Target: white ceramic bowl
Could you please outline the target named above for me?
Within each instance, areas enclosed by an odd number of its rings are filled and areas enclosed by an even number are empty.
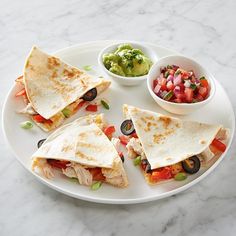
[[[113,73],[106,69],[106,68],[103,63],[103,56],[104,54],[113,52],[117,49],[119,45],[124,44],[131,44],[132,47],[139,49],[148,57],[150,58],[153,63],[155,63],[156,62],[158,58],[154,51],[150,48],[149,47],[139,43],[131,41],[125,41],[123,42],[112,44],[107,47],[106,47],[100,51],[98,58],[98,63],[100,67],[105,75],[106,76],[112,80],[113,80],[122,85],[131,86],[137,85],[141,83],[145,80],[147,79],[147,75],[134,77],[127,77],[118,75]]]
[[[208,72],[205,68],[192,59],[188,58],[184,56],[176,55],[172,55],[174,56],[170,56],[164,57],[160,59],[153,65],[148,74],[147,80],[147,84],[149,92],[158,105],[159,105],[164,109],[169,112],[176,114],[182,115],[189,114],[204,106],[211,101],[215,93],[215,84],[213,75]],[[200,78],[201,76],[205,76],[208,81],[210,88],[210,93],[208,97],[203,101],[195,103],[175,103],[164,100],[156,95],[153,91],[153,80],[157,78],[160,74],[160,68],[164,66],[171,65],[173,64],[179,66],[184,69],[187,70],[193,70],[197,78]]]

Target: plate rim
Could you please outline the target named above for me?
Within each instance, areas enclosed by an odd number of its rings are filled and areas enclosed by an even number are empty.
[[[235,115],[232,104],[224,88],[218,80],[216,80],[216,85],[220,86],[228,101],[233,116],[231,136],[226,150],[214,164],[202,174],[198,177],[190,182],[173,190],[154,196],[150,197],[130,198],[122,199],[118,198],[116,199],[86,196],[82,195],[75,194],[56,185],[48,182],[42,177],[33,172],[32,170],[27,168],[21,160],[20,156],[17,154],[7,138],[7,133],[5,129],[5,121],[6,105],[12,91],[16,85],[14,83],[7,93],[3,104],[1,121],[2,125],[3,135],[6,142],[10,150],[23,167],[33,175],[39,181],[52,189],[69,196],[82,200],[90,202],[108,204],[135,204],[148,202],[157,200],[169,197],[186,190],[198,183],[202,180],[206,178],[206,176],[210,174],[219,164],[224,159],[230,148],[234,137],[235,131]],[[84,47],[88,46],[92,44],[113,43],[119,42],[130,41],[130,40],[94,40],[96,41],[91,41],[72,45],[58,50],[52,53],[56,55],[65,52],[65,51],[74,49],[78,47]],[[131,41],[148,45],[152,47],[157,47],[163,50],[171,51],[176,54],[183,55],[176,51],[169,48],[157,45],[157,44],[144,41]]]

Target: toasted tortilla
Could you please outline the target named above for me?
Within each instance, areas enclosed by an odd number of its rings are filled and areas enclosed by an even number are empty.
[[[189,121],[171,117],[150,111],[137,108],[132,106],[124,105],[123,110],[125,117],[132,120],[135,130],[143,148],[145,154],[150,164],[152,169],[163,167],[175,164],[184,160],[194,155],[197,155],[204,151],[211,143],[222,126],[221,125],[207,124],[195,121]]]
[[[105,126],[103,115],[99,114],[100,115],[91,115],[79,118],[73,122],[63,126],[50,135],[39,149],[32,156],[33,160],[32,169],[37,165],[37,159],[49,159],[62,160],[74,162],[82,165],[88,167],[99,167],[103,168],[103,173],[108,173],[108,176],[112,172],[122,177],[122,181],[119,181],[119,183],[115,184],[112,182],[110,183],[119,187],[124,187],[128,185],[127,177],[120,158],[118,153],[114,146],[111,142],[103,132],[102,130]]]
[[[96,80],[83,71],[64,62],[60,59],[54,56],[47,54],[34,46],[31,51],[26,61],[24,69],[23,80],[28,98],[34,109],[38,113],[46,119],[50,119],[69,105],[79,99],[88,91],[93,88],[97,88],[97,93],[99,94],[109,87],[111,82],[100,78],[96,79]]]

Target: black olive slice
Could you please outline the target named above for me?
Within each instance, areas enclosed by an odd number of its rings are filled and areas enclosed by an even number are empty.
[[[123,163],[124,163],[125,159],[124,160],[124,155],[122,154],[120,154],[120,157]]]
[[[194,174],[198,172],[201,166],[201,163],[198,157],[197,156],[193,156],[191,157],[186,160],[182,161],[182,166],[184,170],[184,171],[190,174]]]
[[[151,173],[151,171],[152,173],[151,166],[148,161],[147,159],[143,159],[142,162],[143,165],[147,165],[146,166],[144,171],[147,173]]]
[[[88,91],[88,92],[83,95],[82,99],[85,101],[91,101],[95,99],[97,95],[97,90],[98,89],[94,88]]]
[[[40,148],[46,139],[42,139],[38,141],[37,146],[39,148]]]
[[[124,121],[123,121],[120,127],[121,132],[125,135],[130,135],[135,132],[135,131],[132,120],[126,120]]]

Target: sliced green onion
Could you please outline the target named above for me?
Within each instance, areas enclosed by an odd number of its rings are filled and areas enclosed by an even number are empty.
[[[106,101],[102,100],[101,99],[101,103],[105,109],[109,110],[110,109],[109,105]]]
[[[181,70],[177,69],[174,75],[175,76],[179,76],[177,75],[181,74]]]
[[[169,91],[163,98],[163,99],[168,101],[169,100],[170,100],[174,93],[172,92],[174,91]]]
[[[101,181],[98,181],[96,182],[91,185],[91,189],[93,190],[97,190],[101,187],[102,183]]]
[[[134,165],[137,166],[141,164],[141,156],[136,157],[133,161]]]
[[[167,78],[168,77],[170,73],[167,71],[164,73],[164,77]]]
[[[62,111],[63,115],[67,118],[71,115],[71,110],[67,109],[69,108],[64,108]]]
[[[167,65],[167,69],[172,69],[172,66],[171,65]]]
[[[187,177],[187,175],[185,173],[181,172],[177,174],[174,176],[174,179],[177,181],[182,181],[186,179]]]
[[[31,129],[33,127],[33,123],[30,121],[24,121],[26,122],[22,122],[20,125],[21,128],[26,129]]]
[[[78,183],[78,178],[74,177],[68,179],[72,182]]]
[[[194,83],[190,84],[190,88],[194,90],[197,88],[196,84],[192,84]]]
[[[92,69],[93,68],[89,65],[85,65],[87,66],[83,66],[83,69],[87,71],[91,71]]]
[[[206,80],[206,79],[203,75],[200,79],[199,77],[199,80]]]

